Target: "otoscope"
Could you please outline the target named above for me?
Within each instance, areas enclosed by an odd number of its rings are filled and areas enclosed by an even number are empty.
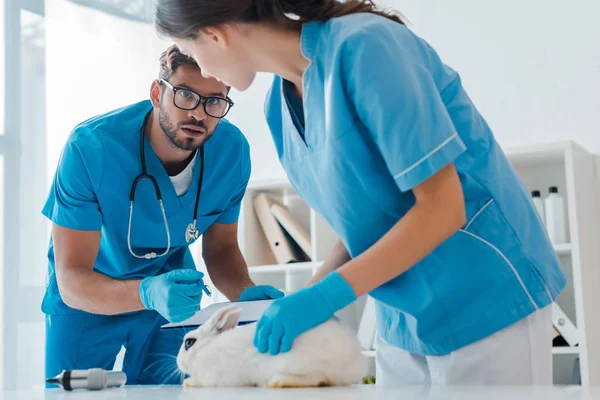
[[[64,370],[58,375],[56,377],[47,379],[46,382],[56,384],[60,386],[65,390],[70,391],[74,389],[100,390],[106,388],[123,386],[125,384],[127,378],[125,373],[120,371],[108,371],[98,368],[94,368],[86,370]]]

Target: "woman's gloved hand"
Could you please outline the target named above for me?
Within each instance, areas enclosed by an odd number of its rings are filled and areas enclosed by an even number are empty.
[[[254,344],[260,353],[268,352],[272,355],[289,351],[295,338],[306,331],[328,320],[339,310],[357,299],[353,289],[338,272],[334,271],[314,285],[275,301],[266,310],[258,322],[254,339]]]
[[[193,316],[200,308],[200,303],[204,286],[203,279],[204,274],[196,270],[188,269],[179,269],[160,275],[146,278],[141,281],[139,292],[141,301],[144,307],[149,310],[155,310],[170,322],[180,322]]]

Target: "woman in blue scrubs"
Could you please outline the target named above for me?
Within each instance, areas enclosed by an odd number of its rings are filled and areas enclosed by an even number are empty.
[[[400,15],[377,10],[371,1],[220,0],[157,0],[157,30],[175,41],[183,52],[193,57],[205,74],[243,91],[249,87],[258,71],[276,75],[265,103],[266,118],[280,159],[296,191],[335,229],[340,239],[308,288],[276,301],[258,322],[255,343],[259,351],[274,354],[290,350],[297,336],[332,317],[336,312],[367,292],[376,299],[378,340],[377,345],[377,384],[385,385],[416,383],[451,384],[552,384],[550,305],[565,286],[565,276],[527,192],[493,136],[492,131],[464,90],[459,75],[443,63],[436,51],[404,25]],[[288,384],[296,378],[285,377]]]

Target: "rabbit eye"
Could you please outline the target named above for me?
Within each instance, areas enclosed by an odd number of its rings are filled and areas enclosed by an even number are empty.
[[[197,339],[189,338],[185,340],[184,344],[185,350],[187,350],[191,347],[193,346]]]

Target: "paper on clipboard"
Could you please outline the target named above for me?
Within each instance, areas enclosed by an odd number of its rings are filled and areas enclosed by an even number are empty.
[[[271,299],[267,300],[263,300],[236,302],[224,302],[212,304],[202,309],[189,319],[176,323],[169,323],[161,326],[161,329],[180,328],[197,327],[207,322],[213,314],[222,308],[235,305],[242,310],[240,316],[239,325],[245,324],[258,321],[264,312],[274,300]]]

